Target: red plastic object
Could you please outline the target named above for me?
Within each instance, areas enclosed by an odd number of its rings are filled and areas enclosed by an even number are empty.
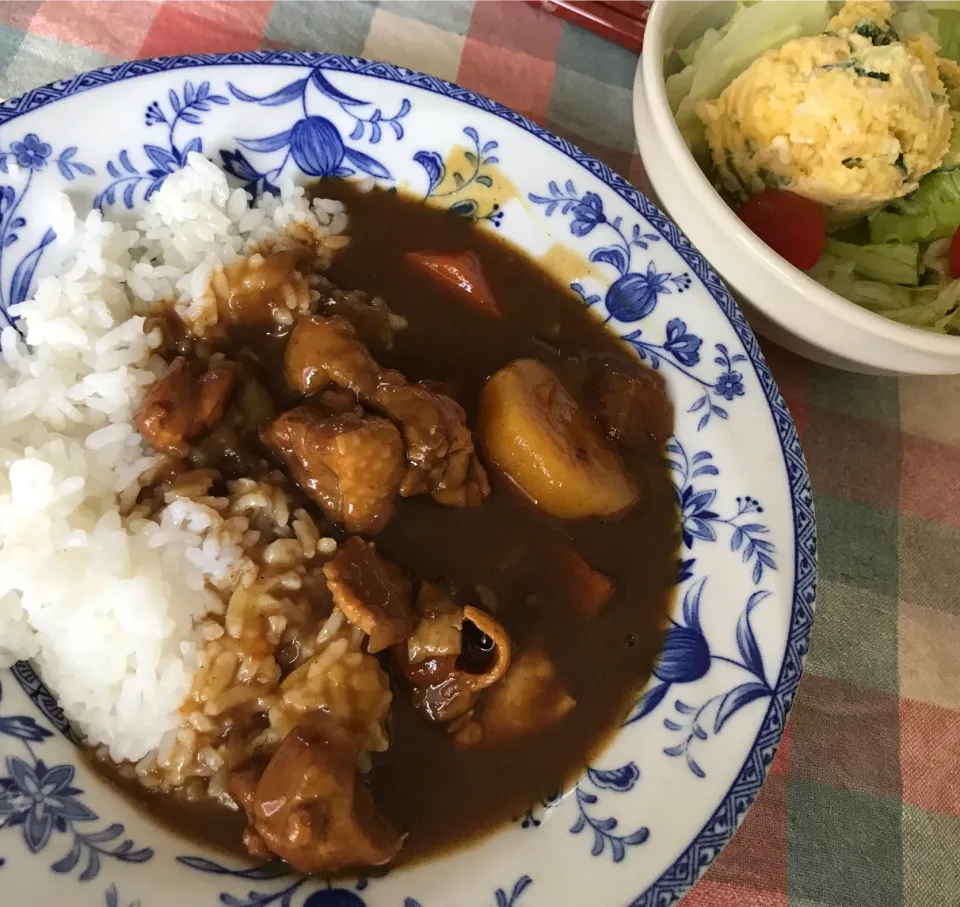
[[[645,24],[652,4],[643,0],[589,0],[582,2],[575,0],[526,0],[532,5],[637,53],[641,53]]]

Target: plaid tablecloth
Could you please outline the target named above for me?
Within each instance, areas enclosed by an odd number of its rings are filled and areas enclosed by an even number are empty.
[[[960,378],[898,380],[860,377],[811,365],[765,342],[764,349],[799,427],[813,479],[819,527],[821,580],[813,644],[788,730],[766,785],[740,831],[702,882],[684,901],[684,907],[947,907],[960,904]],[[485,93],[562,133],[642,187],[643,175],[633,136],[630,99],[636,56],[520,2],[404,2],[253,0],[247,2],[17,2],[0,2],[0,97],[78,72],[131,58],[194,52],[293,47],[378,58],[441,76]]]

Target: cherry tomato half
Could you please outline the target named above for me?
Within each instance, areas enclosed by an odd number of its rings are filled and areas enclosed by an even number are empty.
[[[951,276],[955,279],[960,277],[960,228],[959,226],[952,238],[950,246],[950,270]]]
[[[759,238],[791,264],[802,270],[807,270],[815,265],[823,253],[826,235],[824,216],[817,204],[801,196],[783,190],[767,190],[750,198],[736,210],[741,220]]]

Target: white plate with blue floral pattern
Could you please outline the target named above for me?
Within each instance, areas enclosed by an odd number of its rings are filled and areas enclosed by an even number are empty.
[[[258,192],[282,177],[371,176],[384,185],[399,185],[505,236],[536,256],[558,242],[584,262],[583,275],[565,277],[590,309],[666,378],[676,409],[676,431],[668,449],[683,525],[680,571],[671,625],[654,675],[615,739],[571,790],[553,802],[531,804],[527,816],[467,850],[371,879],[323,883],[231,861],[157,827],[86,768],[55,700],[25,662],[0,673],[0,885],[4,903],[69,904],[75,907],[515,907],[666,905],[679,898],[717,856],[756,796],[780,739],[809,643],[816,582],[815,531],[809,480],[793,422],[746,322],[721,282],[685,237],[645,197],[596,160],[514,112],[474,93],[405,69],[338,56],[284,51],[142,60],[76,76],[0,104],[0,309],[24,299],[37,277],[57,266],[47,202],[64,189],[78,207],[100,206],[109,216],[131,216],[191,151],[203,152]],[[489,204],[496,180],[510,181],[510,202]],[[455,176],[446,170],[455,148],[463,164]]]

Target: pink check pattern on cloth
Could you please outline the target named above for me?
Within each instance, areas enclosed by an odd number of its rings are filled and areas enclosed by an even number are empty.
[[[813,643],[787,733],[759,799],[728,848],[682,904],[699,907],[960,907],[960,378],[872,379],[814,366],[766,343],[762,345],[798,425],[813,479],[819,528],[821,581]],[[292,47],[375,58],[431,73],[491,96],[565,136],[643,188],[644,178],[633,135],[630,99],[637,56],[518,0],[469,2],[402,0],[198,2],[17,2],[0,2],[0,96],[10,97],[41,84],[121,60],[172,54]]]

